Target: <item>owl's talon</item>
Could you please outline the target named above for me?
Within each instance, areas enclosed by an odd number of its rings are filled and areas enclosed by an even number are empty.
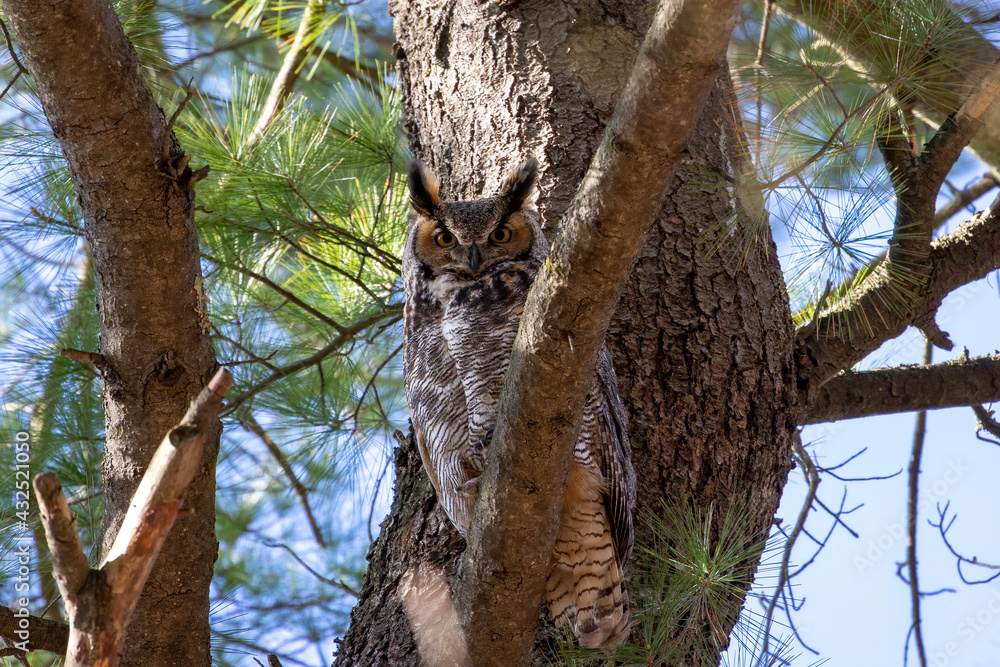
[[[473,451],[476,455],[482,453],[490,443],[494,431],[494,427],[490,427],[479,441],[473,444]]]

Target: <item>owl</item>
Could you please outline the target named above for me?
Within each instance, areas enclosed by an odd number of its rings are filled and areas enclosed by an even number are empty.
[[[406,301],[404,313],[404,368],[406,393],[417,445],[440,504],[463,538],[468,531],[477,497],[479,479],[496,416],[503,380],[528,291],[549,250],[530,199],[539,164],[529,158],[506,177],[497,196],[469,201],[440,202],[438,179],[415,161],[409,168],[409,186],[413,212],[408,225],[402,267]],[[582,645],[591,647],[620,645],[629,631],[629,600],[624,568],[633,546],[632,514],[636,489],[625,416],[609,354],[603,351],[586,404],[563,503],[552,569],[547,581],[545,600],[557,626],[569,626]]]

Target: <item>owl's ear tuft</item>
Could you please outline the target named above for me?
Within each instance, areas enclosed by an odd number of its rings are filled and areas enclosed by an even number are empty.
[[[427,216],[433,216],[440,204],[438,192],[439,192],[440,181],[437,176],[425,168],[417,158],[410,162],[408,169],[408,181],[411,204],[416,211]]]
[[[530,157],[508,174],[501,187],[500,197],[507,199],[507,214],[515,212],[522,209],[526,200],[530,194],[537,179],[539,165],[536,159]]]

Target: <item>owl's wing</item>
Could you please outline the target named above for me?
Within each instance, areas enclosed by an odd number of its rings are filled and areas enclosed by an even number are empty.
[[[636,477],[631,461],[626,411],[618,393],[617,380],[609,351],[605,348],[599,358],[597,377],[597,387],[599,411],[597,416],[598,428],[596,447],[601,471],[607,481],[607,507],[614,543],[622,564],[626,563],[633,549],[634,539],[632,515],[635,502]]]

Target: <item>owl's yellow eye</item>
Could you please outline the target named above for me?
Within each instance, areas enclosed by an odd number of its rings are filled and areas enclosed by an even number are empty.
[[[490,234],[490,240],[496,243],[505,243],[510,241],[512,235],[509,229],[505,227],[499,227]]]
[[[435,236],[435,240],[438,246],[445,248],[453,246],[456,242],[454,235],[447,231],[444,231],[439,234]]]

